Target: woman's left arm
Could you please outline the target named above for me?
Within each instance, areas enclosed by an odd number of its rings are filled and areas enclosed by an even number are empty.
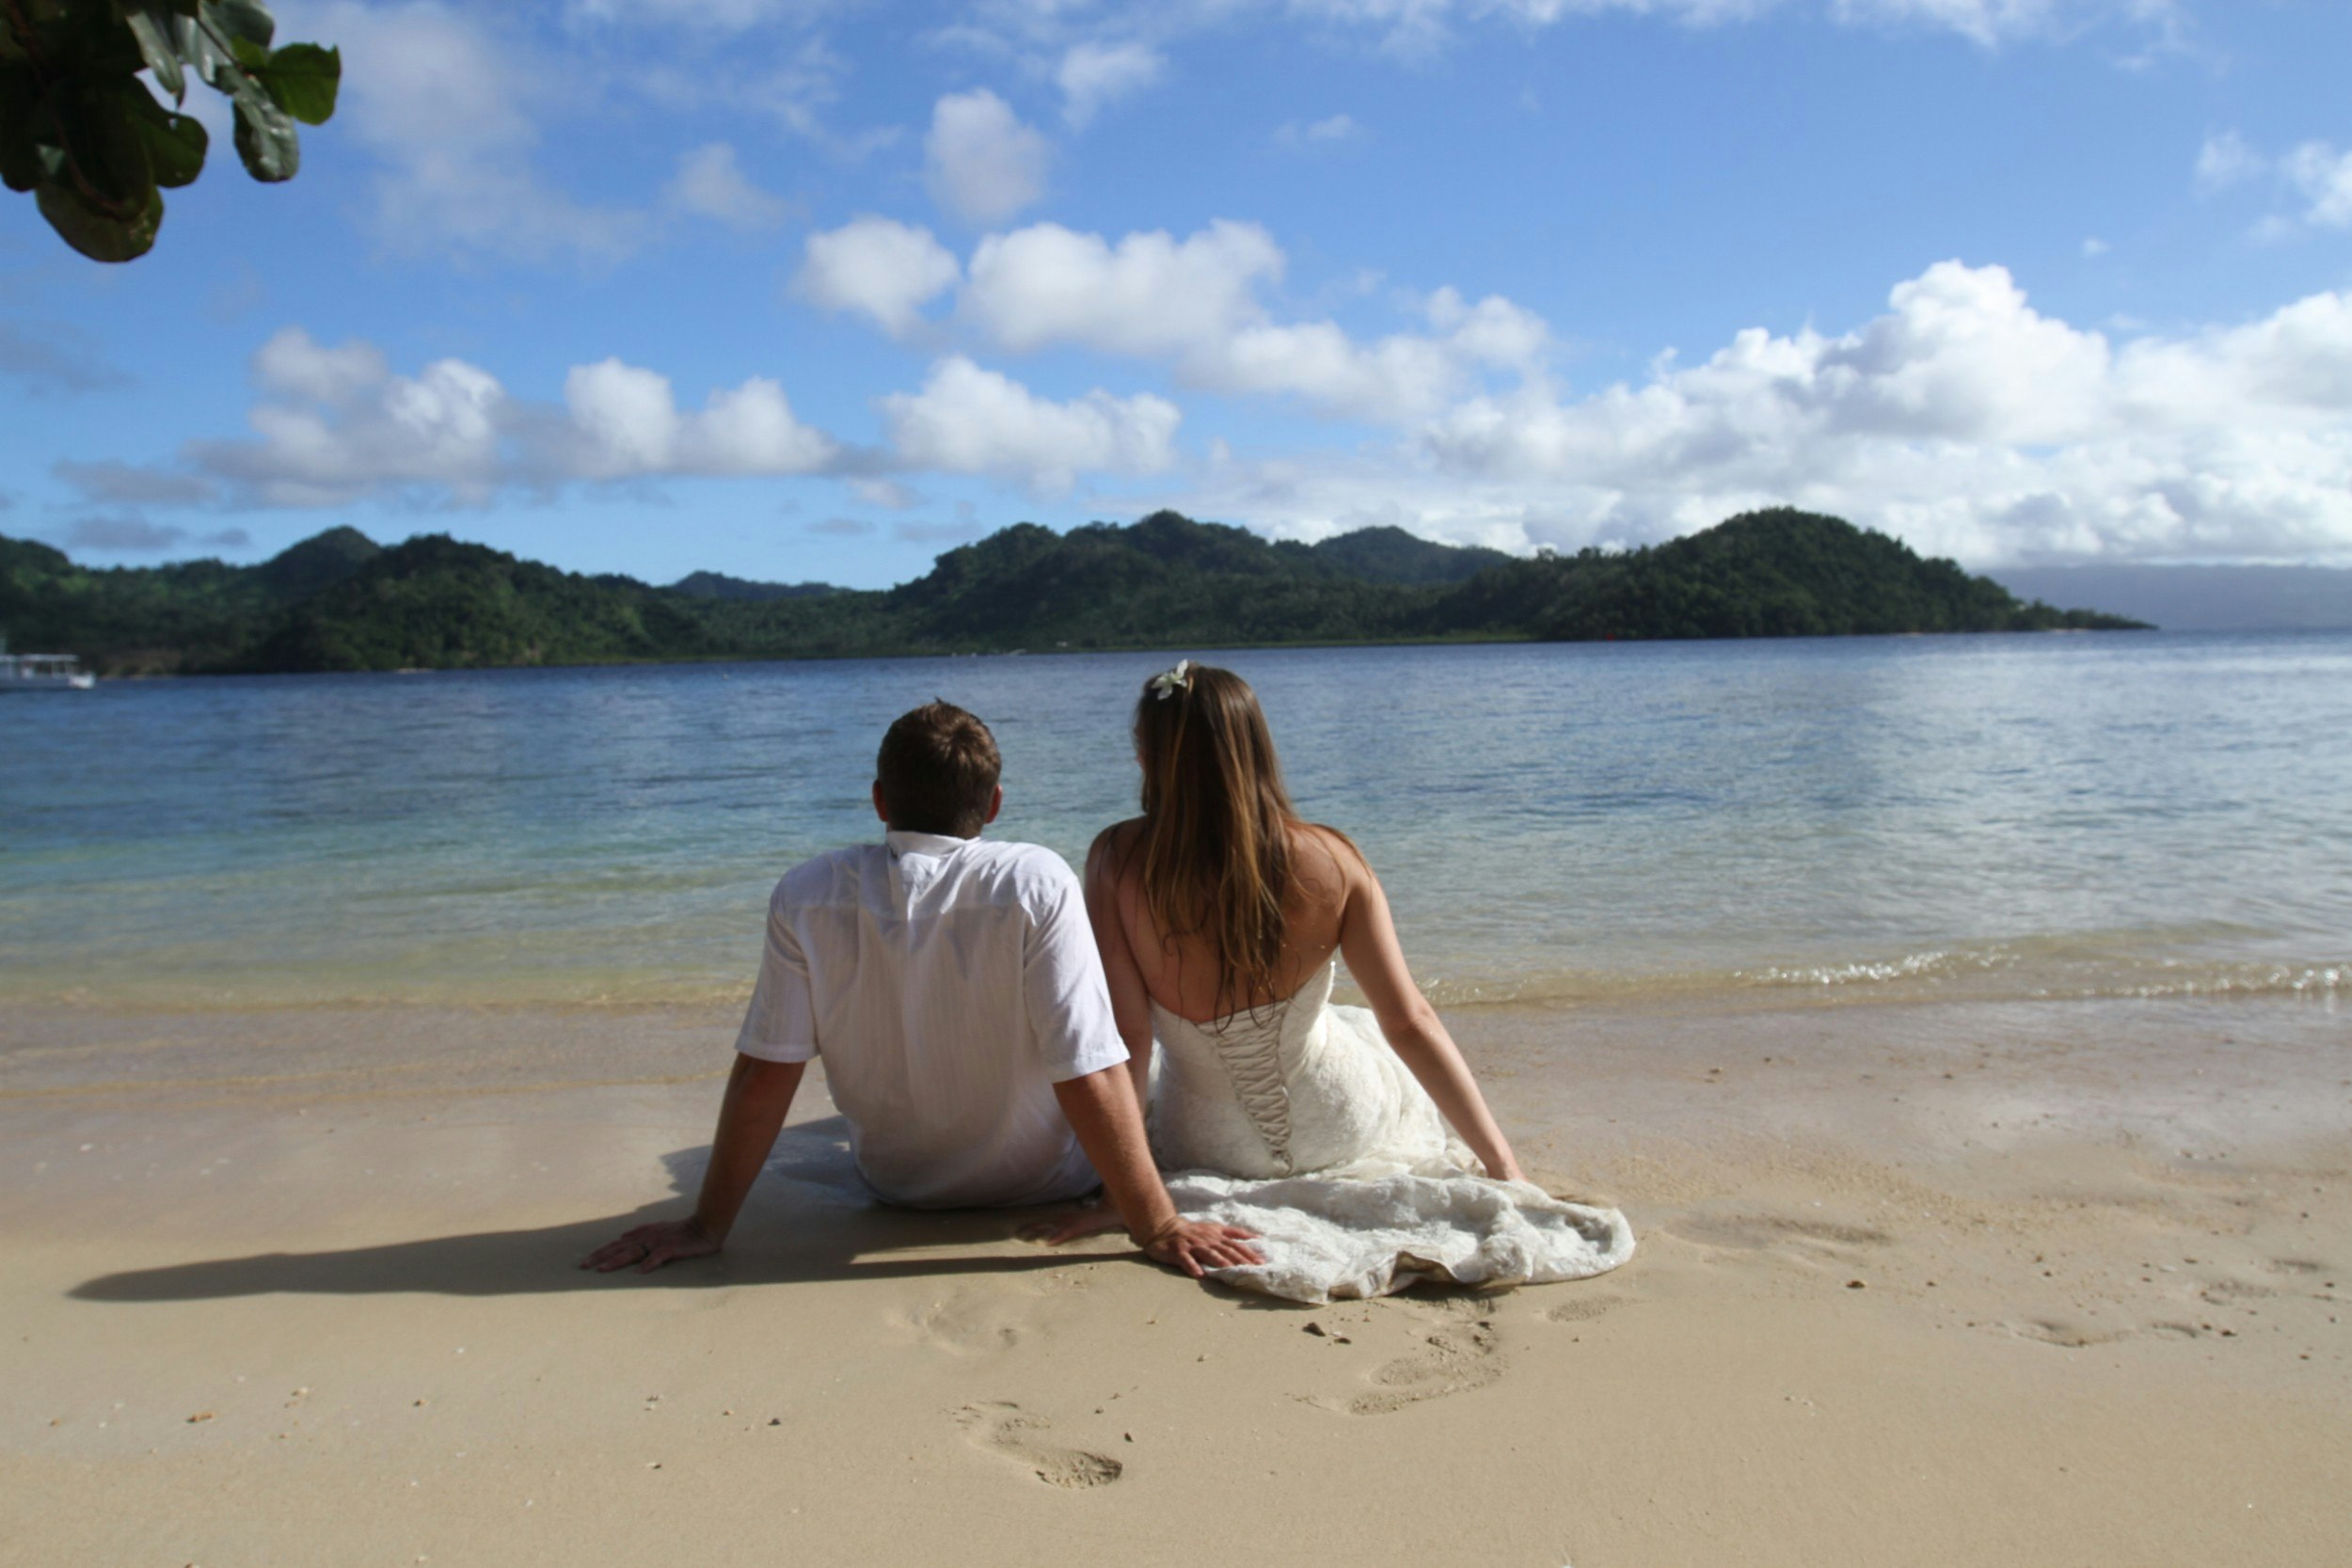
[[[1349,882],[1341,923],[1341,954],[1391,1047],[1494,1179],[1525,1180],[1507,1139],[1495,1122],[1468,1065],[1434,1008],[1413,982],[1405,960],[1385,894],[1368,864],[1346,847],[1333,847]]]

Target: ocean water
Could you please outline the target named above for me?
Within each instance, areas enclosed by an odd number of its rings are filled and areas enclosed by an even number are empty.
[[[938,695],[983,715],[1005,752],[1007,809],[993,832],[1081,857],[1097,829],[1135,809],[1127,714],[1140,681],[1184,654],[1231,665],[1260,689],[1300,809],[1354,835],[1385,879],[1417,977],[1441,1002],[1744,1002],[2279,994],[2332,1009],[2352,987],[2352,634],[2165,634],[1252,651],[102,683],[97,691],[0,699],[0,1000],[189,1007],[407,1002],[583,1005],[727,999],[748,993],[772,879],[799,858],[880,832],[866,800],[876,742],[896,713]]]

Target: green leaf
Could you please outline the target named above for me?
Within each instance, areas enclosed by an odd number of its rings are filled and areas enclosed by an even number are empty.
[[[209,136],[203,126],[192,117],[174,114],[154,102],[142,88],[124,93],[127,108],[144,143],[148,163],[156,183],[165,188],[177,188],[192,182],[201,171],[209,147]]]
[[[123,217],[89,208],[70,186],[53,181],[40,185],[37,194],[38,208],[56,231],[73,248],[97,261],[124,262],[147,253],[152,247],[165,213],[161,194],[151,184],[145,192],[145,200]]]
[[[258,181],[275,182],[292,179],[299,167],[299,143],[293,119],[256,89],[238,96],[236,100],[235,147],[249,174]]]
[[[233,92],[233,82],[224,80],[224,72],[234,72],[233,60],[214,39],[212,32],[192,15],[173,17],[171,27],[171,40],[183,59],[201,81],[225,92]]]
[[[85,203],[99,213],[116,209],[125,220],[144,206],[154,186],[146,145],[131,115],[125,93],[135,93],[151,104],[152,100],[134,79],[118,87],[56,87],[45,100],[46,127],[36,121],[35,136],[45,141],[52,133],[66,160],[58,177]]]
[[[340,50],[299,42],[273,52],[264,69],[255,73],[273,101],[295,119],[313,126],[326,122],[335,108],[341,71]]]
[[[30,191],[45,175],[33,128],[33,112],[40,94],[39,79],[28,65],[13,60],[0,59],[0,177],[11,191]]]
[[[266,8],[256,0],[202,0],[201,11],[229,40],[248,41],[266,50],[274,35],[275,23]]]
[[[141,55],[158,83],[177,103],[185,101],[185,77],[179,53],[173,45],[169,14],[160,0],[148,0],[124,7],[124,21],[138,44]]]

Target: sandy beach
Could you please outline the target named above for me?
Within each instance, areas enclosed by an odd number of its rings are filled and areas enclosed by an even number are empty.
[[[2352,1558],[2352,1345],[2342,1317],[2352,1248],[2352,1063],[2326,1002],[2270,1001],[1457,1011],[1452,1020],[1534,1173],[1557,1191],[1622,1204],[1643,1239],[1627,1269],[1579,1284],[1303,1308],[1187,1283],[1104,1241],[1050,1252],[1017,1238],[1018,1215],[893,1212],[859,1196],[829,1104],[807,1096],[725,1257],[644,1277],[583,1275],[573,1260],[640,1216],[674,1212],[696,1178],[734,1019],[719,1011],[372,1009],[157,1014],[37,1008],[3,1024],[7,1558],[21,1563],[1034,1562],[1448,1561],[1613,1568],[1710,1564],[2316,1564]]]

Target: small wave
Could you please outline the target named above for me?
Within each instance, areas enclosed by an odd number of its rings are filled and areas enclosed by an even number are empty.
[[[2121,999],[2303,997],[2333,1001],[2352,991],[2352,963],[2257,961],[2126,956],[2108,951],[2106,943],[2046,942],[1926,950],[1886,957],[1721,969],[1647,972],[1552,972],[1481,977],[1447,975],[1433,978],[1422,990],[1439,1006],[1513,1005],[1551,1006],[1670,1005],[1769,1006],[1954,1001],[2002,1002]]]
[[[2040,1002],[2108,999],[2307,998],[2333,1004],[2352,991],[2352,961],[2169,956],[2134,946],[2119,933],[1929,947],[1883,955],[1661,970],[1520,968],[1424,971],[1422,990],[1439,1007],[1495,1006],[1763,1008],[1950,1002]],[[0,1005],[152,1011],[250,1011],[344,1007],[395,1007],[723,1010],[741,1007],[751,991],[751,975],[713,966],[528,963],[496,970],[444,966],[426,980],[404,964],[233,967],[215,961],[166,966],[93,964],[75,972],[56,966],[0,972]]]
[[[1891,959],[1732,971],[1733,983],[1762,986],[1830,987],[1941,977],[1971,971],[1988,971],[2014,964],[2014,956],[1999,949],[1971,954],[1938,950],[1909,955]]]

